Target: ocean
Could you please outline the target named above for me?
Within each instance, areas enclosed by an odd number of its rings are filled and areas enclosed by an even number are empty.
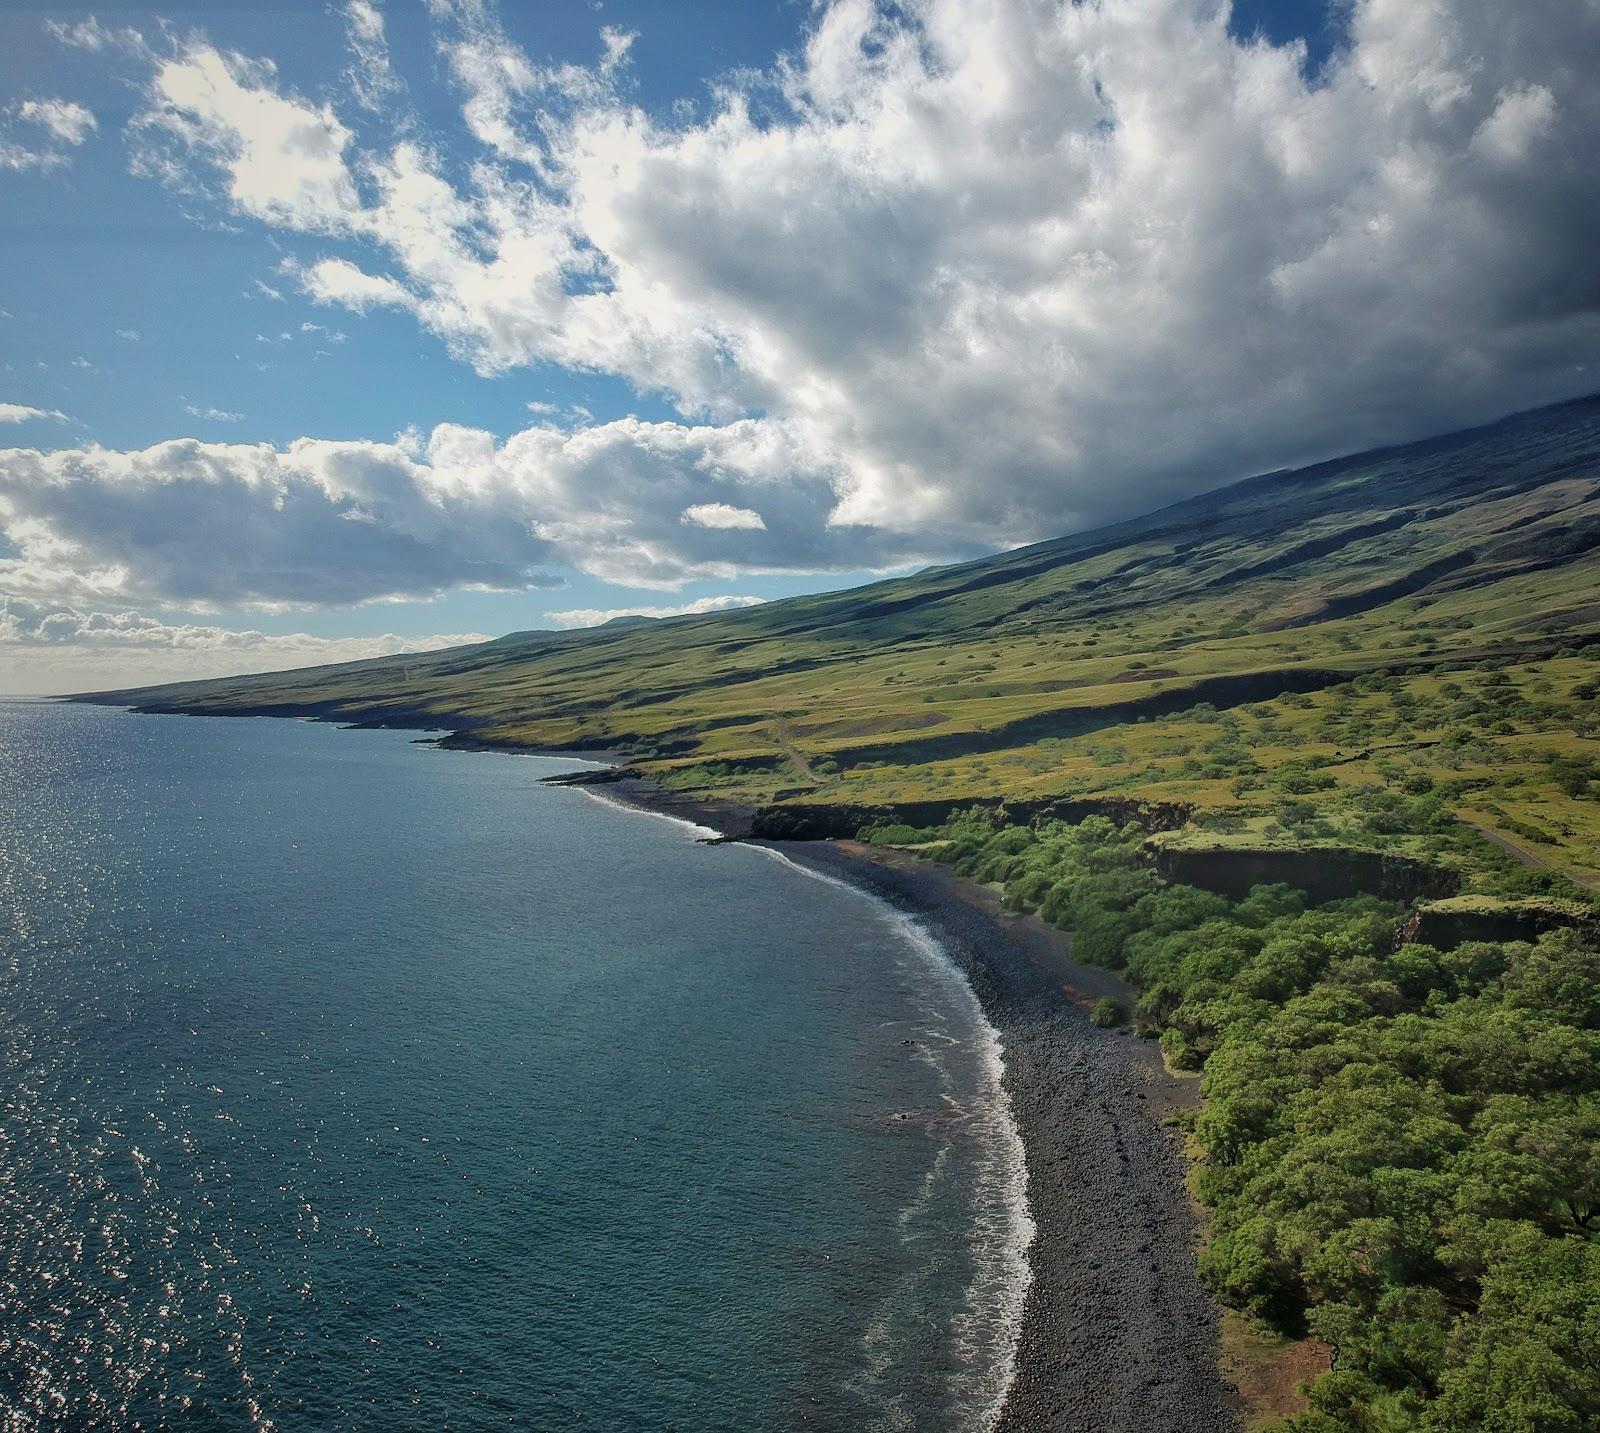
[[[540,781],[579,762],[437,751],[398,731],[346,732],[313,722],[138,716],[100,707],[0,703],[0,1429],[983,1430],[1007,1387],[1027,1277],[1022,1147],[1003,1094],[997,1036],[935,939],[908,914],[759,847],[700,844],[695,828]]]

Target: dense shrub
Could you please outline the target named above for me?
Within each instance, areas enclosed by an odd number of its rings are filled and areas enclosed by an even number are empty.
[[[933,832],[901,823],[888,823],[862,828],[858,837],[866,843],[885,846],[921,844],[935,837]]]
[[[1292,1335],[1313,1333],[1334,1347],[1334,1369],[1312,1385],[1309,1410],[1278,1426],[1294,1433],[1447,1433],[1471,1427],[1501,1433],[1573,1433],[1600,1426],[1600,1039],[1600,954],[1571,930],[1549,933],[1534,943],[1468,943],[1450,951],[1393,942],[1401,910],[1370,897],[1312,906],[1287,886],[1258,887],[1240,902],[1161,881],[1143,860],[1143,833],[1098,818],[1075,826],[997,829],[991,814],[971,812],[933,834],[957,869],[1004,881],[1007,901],[1073,932],[1076,955],[1123,970],[1142,990],[1135,1015],[1175,1066],[1203,1070],[1204,1106],[1193,1127],[1203,1153],[1196,1188],[1215,1213],[1200,1270],[1221,1299]],[[1416,830],[1449,819],[1437,795],[1371,791],[1364,808],[1371,826]],[[1127,1019],[1118,1001],[1100,1001],[1091,1017],[1103,1026]]]

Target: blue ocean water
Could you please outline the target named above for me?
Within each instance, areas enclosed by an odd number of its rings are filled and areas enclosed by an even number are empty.
[[[432,751],[399,732],[347,732],[305,722],[138,717],[105,708],[0,703],[0,1426],[9,1429],[983,1429],[1004,1393],[1026,1279],[1020,1145],[999,1087],[999,1047],[968,989],[928,935],[906,916],[760,849],[697,845],[692,829],[538,782],[572,762]]]

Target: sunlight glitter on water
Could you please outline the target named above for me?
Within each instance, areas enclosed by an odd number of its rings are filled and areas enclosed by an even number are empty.
[[[0,889],[7,907],[0,1051],[7,1073],[0,1151],[0,1380],[4,1400],[39,1429],[158,1427],[196,1419],[296,1433],[338,1426],[491,1428],[787,1426],[968,1430],[986,1426],[1009,1377],[1029,1234],[1019,1147],[1001,1085],[1000,1045],[954,965],[914,922],[850,887],[812,880],[750,848],[701,846],[687,827],[537,784],[549,763],[419,751],[403,733],[346,733],[298,723],[188,721],[70,708],[0,707],[0,780],[18,797],[0,810]]]

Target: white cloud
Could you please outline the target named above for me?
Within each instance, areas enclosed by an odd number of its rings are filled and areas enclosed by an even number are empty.
[[[1502,90],[1492,111],[1472,136],[1471,149],[1502,165],[1515,166],[1527,160],[1533,147],[1552,127],[1556,117],[1556,102],[1551,90],[1541,84],[1526,84]]]
[[[0,140],[0,170],[21,171],[31,169],[47,170],[58,167],[67,162],[65,155],[52,151],[36,151],[8,141]]]
[[[140,331],[133,329],[119,329],[115,331],[117,336],[128,342],[138,342],[142,339]]]
[[[574,609],[547,612],[543,615],[551,625],[559,629],[568,629],[594,627],[624,617],[664,618],[691,615],[700,615],[761,604],[766,599],[745,595],[726,595],[704,598],[674,606],[636,606],[613,609]]]
[[[14,424],[37,419],[51,419],[59,421],[67,421],[67,415],[58,410],[48,410],[26,405],[10,403],[0,403],[0,423]]]
[[[281,302],[285,300],[281,291],[259,279],[253,281],[255,293],[260,296],[275,302]]]
[[[28,99],[3,111],[7,130],[16,122],[43,132],[44,148],[37,148],[0,134],[0,170],[22,171],[32,169],[46,172],[67,165],[70,161],[67,150],[82,144],[97,127],[95,116],[86,106],[62,99],[37,100]]]
[[[379,111],[387,101],[403,91],[404,86],[394,72],[388,50],[384,17],[376,0],[345,0],[343,10],[353,63],[345,73],[357,103],[367,110]]]
[[[214,406],[185,403],[184,410],[192,416],[210,421],[232,423],[243,421],[245,414],[222,409]]]
[[[218,172],[234,209],[291,231],[359,239],[363,255],[303,261],[298,282],[319,302],[404,309],[484,374],[543,363],[612,374],[726,426],[754,415],[793,455],[796,489],[828,485],[834,555],[860,547],[863,525],[929,552],[1035,538],[1123,514],[1242,474],[1449,427],[1587,389],[1600,346],[1600,273],[1591,260],[1600,204],[1585,158],[1600,149],[1600,7],[1563,0],[1354,0],[1347,46],[1310,82],[1298,48],[1235,42],[1213,0],[933,0],[896,8],[842,0],[820,9],[804,50],[768,75],[762,114],[735,88],[706,121],[662,123],[629,104],[621,88],[624,39],[607,38],[594,68],[539,66],[511,44],[482,0],[434,0],[441,46],[482,160],[455,181],[416,137],[366,153],[328,107],[282,92],[272,69],[196,45],[158,67],[146,128],[168,137],[173,178]],[[681,568],[631,544],[640,576]],[[637,517],[602,508],[591,520],[600,529]],[[760,541],[727,561],[772,561]],[[557,514],[541,529],[567,534],[574,522]]]
[[[81,104],[61,99],[23,101],[17,108],[16,113],[21,120],[44,128],[56,141],[69,146],[80,146],[98,127],[96,119],[91,110]]]
[[[90,446],[47,453],[29,449],[0,450],[0,527],[17,555],[0,559],[0,589],[35,599],[186,606],[322,604],[425,597],[457,587],[514,590],[560,585],[551,572],[567,566],[633,587],[672,590],[693,579],[729,580],[740,572],[830,571],[901,565],[927,553],[892,533],[832,525],[838,475],[815,467],[792,433],[768,419],[702,427],[630,418],[568,432],[542,424],[499,442],[489,432],[447,424],[388,443],[302,439],[288,445],[210,443],[186,437],[128,453]],[[763,527],[709,527],[681,521],[688,508],[752,510],[759,506]]]
[[[394,306],[406,308],[415,306],[413,296],[391,278],[366,273],[346,259],[320,260],[302,275],[302,287],[318,303],[342,305],[357,312],[364,312],[371,306]]]
[[[33,602],[0,596],[0,651],[5,654],[7,692],[59,692],[223,675],[243,671],[267,671],[424,651],[488,640],[482,633],[324,637],[301,632],[273,633],[186,622],[172,623],[136,610],[98,610]]]
[[[45,25],[48,32],[59,42],[69,47],[91,51],[118,49],[141,54],[146,49],[140,32],[130,28],[113,29],[102,24],[92,15],[81,21],[69,22],[47,19]]]
[[[174,56],[159,61],[147,93],[148,107],[132,121],[136,169],[181,186],[187,178],[184,160],[202,154],[227,173],[227,198],[234,209],[264,222],[324,233],[346,233],[359,222],[361,208],[354,179],[344,159],[353,137],[327,104],[319,105],[276,89],[276,68],[269,62],[221,52],[198,40]]]
[[[603,54],[599,64],[600,75],[608,78],[628,60],[633,43],[638,37],[637,33],[610,26],[602,26],[600,33],[603,49]]]
[[[444,24],[439,49],[465,98],[461,115],[471,135],[502,158],[528,166],[543,177],[552,176],[549,134],[553,115],[575,106],[606,101],[626,60],[635,35],[609,26],[600,30],[601,53],[594,69],[569,63],[544,67],[535,63],[504,34],[491,5],[482,0],[430,0],[430,11]]]
[[[733,530],[764,530],[765,524],[759,512],[746,508],[741,508],[722,503],[695,504],[685,509],[681,516],[681,522],[712,529]]]
[[[304,633],[274,634],[193,623],[172,624],[134,610],[103,612],[66,608],[43,608],[15,599],[3,599],[6,627],[0,629],[2,640],[16,645],[83,643],[128,647],[187,648],[210,651],[260,650],[291,645],[302,651],[348,651],[359,656],[387,655],[407,651],[422,651],[488,639],[482,634],[445,634],[419,637],[388,634],[373,637],[327,638]]]

